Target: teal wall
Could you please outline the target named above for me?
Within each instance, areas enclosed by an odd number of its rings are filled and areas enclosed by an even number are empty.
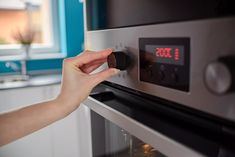
[[[74,56],[78,54],[83,51],[84,36],[83,19],[83,4],[78,1],[80,0],[59,0],[59,6],[60,32],[61,39],[60,42],[61,52],[65,54],[68,57]],[[38,60],[34,60],[28,61],[27,65],[28,71],[41,70],[48,70],[61,69],[62,67],[62,63],[63,59],[48,59],[40,60],[42,59]],[[5,67],[5,62],[0,62],[0,72],[1,74],[5,73],[9,73],[14,72],[10,69]],[[19,64],[17,61],[15,63]]]
[[[74,56],[81,52],[83,49],[84,40],[84,36],[83,9],[83,4],[78,1],[80,0],[64,0],[65,2],[66,18],[66,28],[67,26],[66,32],[66,36],[67,40],[66,41],[67,49],[67,53],[68,57]]]

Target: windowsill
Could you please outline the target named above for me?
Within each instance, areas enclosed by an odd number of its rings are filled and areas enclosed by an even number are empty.
[[[45,53],[43,54],[38,54],[30,55],[28,59],[26,60],[37,60],[52,59],[61,59],[66,57],[66,55],[61,53]],[[26,57],[23,55],[9,55],[7,56],[0,56],[0,61],[15,61],[22,60]]]

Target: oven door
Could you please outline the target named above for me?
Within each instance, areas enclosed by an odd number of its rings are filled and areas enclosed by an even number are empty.
[[[173,156],[177,157],[182,156],[187,156],[194,157],[201,156],[200,154],[165,136],[124,115],[121,113],[90,97],[85,103],[91,109],[92,147],[92,156],[95,157],[158,157]]]
[[[87,122],[86,125],[81,126],[82,133],[80,139],[80,149],[81,156],[106,157],[162,157],[166,156],[175,157],[185,156],[189,157],[204,156],[219,156],[223,151],[218,143],[210,138],[203,135],[202,131],[198,131],[196,127],[191,126],[183,122],[179,123],[177,119],[182,119],[179,115],[175,117],[177,111],[173,111],[164,105],[157,102],[153,102],[140,96],[118,89],[110,88],[101,84],[101,87],[85,101],[81,108],[83,108],[82,115],[80,118],[81,123]],[[208,127],[216,129],[220,128],[208,123]],[[214,132],[210,135],[214,134],[216,133]]]

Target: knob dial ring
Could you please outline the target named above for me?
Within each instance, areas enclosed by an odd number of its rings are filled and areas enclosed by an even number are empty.
[[[228,67],[223,62],[215,61],[208,64],[205,70],[204,76],[205,80],[205,83],[207,87],[212,93],[220,95],[223,94],[227,93],[229,91],[232,84],[232,76],[230,71]]]

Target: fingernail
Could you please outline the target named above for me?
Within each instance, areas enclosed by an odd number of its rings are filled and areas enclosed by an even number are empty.
[[[114,75],[115,75],[121,72],[120,71],[119,69],[118,69],[114,69]]]
[[[106,49],[111,52],[114,50],[111,48]]]

